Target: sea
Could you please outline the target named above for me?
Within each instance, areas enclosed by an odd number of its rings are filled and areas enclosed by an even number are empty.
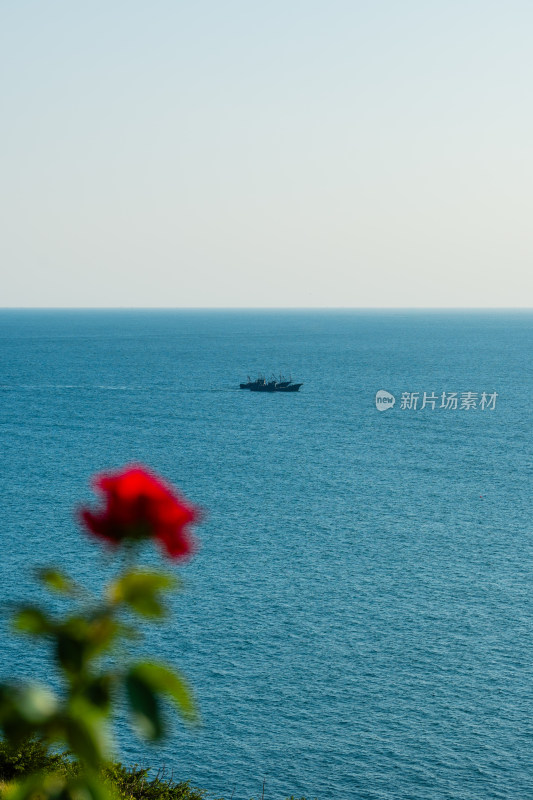
[[[145,628],[144,651],[177,667],[195,690],[202,725],[192,729],[170,714],[170,737],[154,746],[139,740],[122,712],[115,723],[116,757],[204,788],[208,798],[281,800],[290,796],[322,800],[523,800],[533,797],[533,523],[532,490],[533,376],[533,313],[529,311],[262,311],[8,310],[0,312],[0,409],[2,474],[0,576],[2,603],[0,678],[57,682],[48,648],[11,633],[8,618],[17,602],[38,601],[54,606],[35,581],[36,566],[57,565],[95,592],[116,568],[116,559],[79,529],[75,515],[80,503],[96,502],[90,484],[93,474],[140,462],[168,479],[205,512],[196,556],[186,565],[170,564],[150,547],[143,563],[163,565],[183,578],[169,621]],[[260,373],[289,375],[303,385],[298,393],[251,393],[238,384]]]

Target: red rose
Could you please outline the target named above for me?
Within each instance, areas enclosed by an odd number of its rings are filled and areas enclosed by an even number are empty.
[[[191,555],[194,549],[194,541],[188,531],[188,526],[200,519],[200,512],[183,500],[175,490],[140,466],[131,466],[118,473],[97,475],[93,480],[94,487],[104,496],[105,504],[101,510],[93,511],[87,508],[80,509],[81,521],[90,532],[114,544],[118,543],[125,539],[134,540],[153,538],[161,543],[170,557],[180,559],[186,558]]]

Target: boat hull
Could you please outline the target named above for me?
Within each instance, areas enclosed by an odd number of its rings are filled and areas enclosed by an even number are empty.
[[[297,392],[303,384],[301,383],[293,383],[295,384],[290,384],[287,386],[276,386],[275,389],[276,392]]]
[[[249,387],[251,391],[256,392],[272,392],[276,391],[275,384],[271,383],[267,384],[252,386]]]

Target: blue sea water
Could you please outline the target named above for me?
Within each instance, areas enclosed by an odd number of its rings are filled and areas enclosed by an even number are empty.
[[[179,724],[162,747],[142,744],[121,719],[116,732],[122,760],[166,768],[217,796],[242,800],[261,795],[264,778],[266,800],[295,796],[375,800],[533,798],[533,652],[532,379],[533,314],[526,312],[277,312],[5,311],[0,313],[0,409],[2,468],[1,582],[4,611],[14,601],[40,595],[31,571],[35,564],[60,563],[92,588],[100,587],[110,563],[75,526],[73,508],[92,497],[88,482],[93,472],[140,460],[165,476],[208,512],[197,557],[181,569],[186,588],[176,601],[172,623],[149,632],[149,649],[180,666],[196,689],[204,725],[193,733]],[[49,667],[43,652],[11,634],[3,617],[0,674],[48,680]],[[298,394],[255,394],[235,389],[248,374],[282,369],[305,383]],[[441,392],[477,392],[477,409],[440,409]],[[396,406],[380,414],[373,399],[380,388],[395,395]],[[403,392],[420,393],[417,408],[401,408]],[[479,408],[481,393],[497,393],[495,408]],[[436,406],[421,408],[424,392],[438,395]]]

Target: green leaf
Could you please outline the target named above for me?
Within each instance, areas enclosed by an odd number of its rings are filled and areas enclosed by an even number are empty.
[[[35,733],[42,732],[55,718],[57,711],[57,702],[55,696],[46,689],[35,685],[19,686],[6,683],[0,685],[0,724],[5,740],[16,746]]]
[[[153,618],[162,618],[166,612],[161,595],[177,586],[178,582],[174,577],[153,571],[130,571],[110,585],[108,592],[111,601],[116,604],[125,604],[142,616]]]
[[[44,635],[50,632],[53,626],[48,618],[38,607],[32,606],[23,606],[16,614],[13,620],[13,624],[16,630],[34,635]]]
[[[41,568],[37,570],[37,575],[39,579],[46,587],[59,593],[73,595],[77,590],[77,586],[71,578],[59,570],[52,568]]]
[[[14,705],[20,715],[29,723],[33,725],[43,724],[56,713],[57,707],[57,701],[53,693],[46,688],[35,685],[30,685],[13,691],[13,697]]]
[[[163,729],[157,696],[150,684],[146,681],[133,670],[126,675],[125,685],[135,724],[141,735],[151,740],[155,740],[161,738],[163,734]]]
[[[61,667],[69,673],[78,673],[82,671],[85,661],[87,646],[87,642],[83,639],[81,629],[77,635],[74,635],[64,629],[58,633],[56,643],[56,654]]]
[[[101,718],[93,713],[88,705],[84,713],[79,712],[83,705],[78,703],[79,708],[77,713],[71,713],[64,721],[67,741],[69,748],[81,761],[90,767],[97,768],[104,760],[104,749],[107,737]]]
[[[84,696],[90,704],[102,711],[106,712],[109,707],[111,699],[111,691],[112,679],[111,675],[102,675],[87,682],[83,689]]]
[[[184,678],[172,669],[163,664],[150,662],[141,662],[133,668],[132,673],[151,687],[154,691],[167,696],[175,705],[188,722],[198,722],[199,718],[193,696]]]

